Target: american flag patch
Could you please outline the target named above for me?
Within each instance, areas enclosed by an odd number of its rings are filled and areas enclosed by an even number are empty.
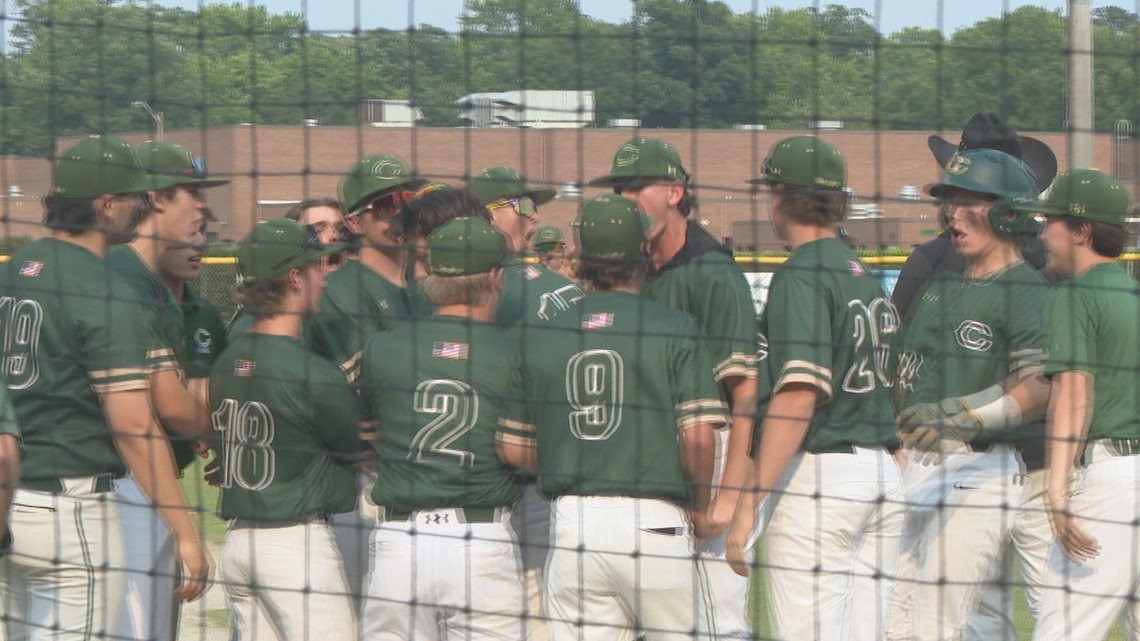
[[[245,359],[239,359],[235,361],[234,371],[234,375],[238,377],[248,377],[253,375],[256,367],[256,361]]]
[[[528,280],[534,280],[540,277],[542,273],[538,267],[533,266],[529,266],[524,269],[523,274],[524,278]]]
[[[851,274],[857,276],[864,276],[868,274],[865,269],[861,263],[857,261],[848,261],[849,269]]]
[[[432,356],[436,358],[456,360],[467,360],[469,353],[469,346],[467,343],[455,342],[444,342],[440,341],[433,344]]]
[[[38,261],[28,260],[22,265],[19,271],[19,275],[33,278],[39,275],[45,263]]]
[[[613,325],[614,314],[609,312],[586,315],[582,320],[582,329],[596,329],[609,327]]]

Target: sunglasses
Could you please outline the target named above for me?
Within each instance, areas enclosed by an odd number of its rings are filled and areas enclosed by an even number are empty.
[[[411,191],[395,191],[380,196],[374,199],[355,213],[358,214],[369,212],[375,215],[386,217],[394,216],[402,209],[404,205],[413,201],[417,198],[416,193]]]
[[[502,199],[493,202],[487,205],[487,208],[492,211],[510,206],[514,208],[519,215],[525,218],[532,218],[538,214],[538,207],[530,197],[523,196],[518,198]]]

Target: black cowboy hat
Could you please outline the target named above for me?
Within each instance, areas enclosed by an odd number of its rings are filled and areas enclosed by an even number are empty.
[[[1058,166],[1055,154],[1046,144],[1039,140],[1028,136],[1020,136],[1011,128],[1005,125],[997,115],[992,113],[976,113],[964,127],[960,142],[956,145],[937,135],[928,136],[928,145],[941,168],[959,151],[971,149],[988,148],[1004,152],[1020,159],[1034,172],[1038,191],[1043,191],[1051,184],[1057,173]]]

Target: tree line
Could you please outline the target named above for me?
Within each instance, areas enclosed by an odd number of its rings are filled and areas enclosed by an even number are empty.
[[[0,53],[0,154],[51,154],[56,136],[148,128],[148,115],[129,106],[143,100],[164,114],[167,128],[189,128],[240,123],[297,124],[309,118],[328,125],[358,125],[358,105],[362,99],[410,99],[423,111],[426,125],[459,126],[457,99],[467,93],[524,89],[594,90],[597,124],[612,118],[637,118],[648,128],[730,127],[737,124],[763,124],[771,128],[805,128],[813,120],[840,120],[849,128],[955,130],[978,110],[996,111],[1022,130],[1061,130],[1065,127],[1066,23],[1062,13],[1030,6],[945,34],[933,29],[911,28],[881,34],[866,11],[831,4],[819,10],[770,9],[763,13],[737,13],[715,0],[638,0],[630,20],[615,24],[584,15],[575,0],[470,0],[456,33],[427,24],[404,30],[378,29],[336,34],[311,32],[300,14],[270,14],[264,6],[209,4],[196,11],[148,5],[143,0],[13,0],[20,17]],[[1140,24],[1136,15],[1118,7],[1101,7],[1094,11],[1096,128],[1107,132],[1119,118],[1137,121],[1140,114]]]

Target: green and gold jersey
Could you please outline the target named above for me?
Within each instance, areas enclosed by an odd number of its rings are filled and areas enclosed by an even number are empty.
[[[213,363],[228,345],[226,328],[219,309],[209,301],[200,297],[187,283],[183,290],[183,299],[180,304],[184,331],[185,359],[181,363],[188,378],[209,378]]]
[[[378,478],[372,496],[377,504],[405,511],[440,508],[502,507],[512,505],[521,494],[520,478],[497,457],[496,440],[504,435],[499,420],[521,416],[518,381],[520,365],[517,344],[503,331],[492,326],[450,316],[431,316],[370,337],[365,346],[358,385],[378,434]]]
[[[113,271],[136,290],[137,298],[143,302],[139,311],[147,317],[154,328],[153,332],[160,347],[158,352],[152,352],[151,363],[154,371],[177,370],[181,379],[185,376],[181,365],[189,358],[184,336],[183,320],[180,308],[171,291],[156,273],[148,268],[134,249],[128,245],[116,245],[107,250],[107,263]],[[169,437],[179,469],[186,467],[195,460],[194,442],[164,427]]]
[[[1015,380],[1042,373],[1046,342],[1043,319],[1048,286],[1039,273],[1023,261],[981,279],[968,278],[961,272],[949,272],[935,275],[912,305],[896,342],[899,410],[920,403],[935,403],[947,398],[964,396],[1000,384],[1011,378]],[[1020,443],[1043,438],[1043,424],[1039,419],[1013,429],[987,431],[973,441],[974,446],[984,447],[994,443]]]
[[[575,308],[584,296],[584,292],[576,283],[543,265],[525,263],[516,259],[508,262],[504,270],[503,294],[496,316],[496,324],[515,328],[561,322],[562,317],[572,315]]]
[[[1136,367],[1140,359],[1140,286],[1117,262],[1095,266],[1071,280],[1055,285],[1048,298],[1045,315],[1049,349],[1045,372],[1049,377],[1065,371],[1084,371],[1094,375],[1094,400],[1092,420],[1088,432],[1088,439],[1140,438],[1140,381]]]
[[[789,383],[809,384],[819,391],[813,417],[801,449],[810,452],[838,451],[851,446],[893,446],[896,441],[889,372],[891,341],[899,326],[898,313],[876,279],[843,242],[832,237],[804,244],[775,272],[760,322],[762,346],[768,347],[762,358],[760,417],[764,416],[773,396]],[[759,420],[756,429],[758,435],[762,427]]]
[[[757,369],[757,324],[755,307],[749,285],[731,255],[700,226],[689,222],[686,244],[674,258],[660,269],[650,274],[643,291],[644,296],[654,302],[687,313],[696,319],[713,362],[715,379],[720,382],[729,377],[755,377]]]
[[[707,422],[721,428],[728,418],[712,375],[712,366],[695,321],[686,314],[653,303],[636,294],[619,292],[589,293],[574,311],[574,326],[537,328],[527,333],[523,346],[527,419],[524,425],[507,424],[517,432],[511,438],[537,439],[540,491],[551,499],[565,495],[603,495],[663,499],[684,506],[690,501],[678,435],[691,426]]]
[[[358,374],[358,358],[367,338],[375,332],[391,329],[412,318],[420,307],[409,290],[393,283],[356,260],[350,260],[330,275],[320,303],[319,314],[308,322],[313,351],[331,360],[353,381]]]
[[[298,521],[355,509],[356,488],[355,473],[345,464],[361,456],[359,436],[360,406],[354,391],[337,368],[322,358],[304,350],[298,342],[289,337],[251,333],[236,338],[217,360],[209,382],[213,425],[222,444],[216,445],[222,477],[219,515],[223,518],[242,518],[266,522]]]
[[[158,349],[148,317],[140,313],[141,305],[134,288],[112,272],[104,260],[82,247],[55,238],[36,240],[12,256],[0,291],[5,349],[4,358],[7,384],[23,437],[25,453],[20,477],[35,480],[125,473],[125,467],[116,450],[99,395],[148,389],[149,354]]]

